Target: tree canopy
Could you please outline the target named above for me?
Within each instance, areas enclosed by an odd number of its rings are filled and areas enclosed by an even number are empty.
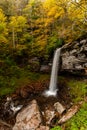
[[[64,41],[63,44],[66,43],[73,42],[71,41],[75,40],[84,35],[86,35],[87,31],[87,2],[84,0],[62,0],[64,1],[58,0],[10,0],[3,0],[1,1],[0,2],[0,43],[6,43],[13,48],[21,47],[28,47],[28,46],[32,48],[38,47],[38,50],[42,51],[47,50],[47,52],[49,51],[48,48],[50,49],[54,48],[53,49],[61,45],[62,45],[62,41]],[[59,42],[60,40],[61,42],[61,43]]]

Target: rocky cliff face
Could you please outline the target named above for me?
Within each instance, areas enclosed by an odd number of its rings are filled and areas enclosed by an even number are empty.
[[[87,39],[83,40],[82,40],[78,42],[79,41],[76,41],[71,44],[69,44],[65,46],[62,48],[61,57],[61,63],[62,61],[61,67],[61,71],[66,71],[75,73],[80,72],[87,75]]]
[[[70,72],[75,74],[79,74],[77,73],[81,72],[79,73],[83,74],[87,75],[87,39],[83,39],[85,40],[75,41],[74,42],[63,46],[61,50],[60,62],[60,66],[59,71],[62,72]],[[29,61],[30,70],[36,72],[41,71],[39,72],[46,73],[50,73],[52,66],[52,62],[51,64],[48,60],[47,64],[45,64],[41,63],[37,57],[34,58],[30,60]]]

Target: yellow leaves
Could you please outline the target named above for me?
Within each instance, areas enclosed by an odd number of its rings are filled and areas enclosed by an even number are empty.
[[[18,16],[17,20],[20,25],[22,26],[27,22],[25,17],[21,16]]]
[[[7,25],[6,22],[6,18],[1,8],[0,11],[0,43],[7,43],[7,40],[5,36],[7,36],[8,32],[6,31],[8,31],[6,25]]]
[[[39,35],[41,31],[42,30],[38,29],[34,31],[34,35]]]
[[[40,25],[43,24],[44,20],[44,18],[40,18],[36,19],[36,23],[35,21],[36,25]]]
[[[10,26],[12,27],[16,26],[14,27],[17,27],[17,18],[14,16],[13,15],[10,19]]]
[[[73,1],[72,4],[71,2],[68,10],[70,11],[68,11],[69,15],[69,18],[73,20],[79,19],[77,20],[82,21],[84,20],[85,6],[86,5],[82,5],[84,4],[80,1],[77,2]]]
[[[5,22],[6,20],[6,18],[1,8],[0,11],[0,22]]]
[[[37,41],[37,44],[41,46],[42,48],[45,47],[45,46],[47,43],[46,39],[40,39],[41,40]]]
[[[0,33],[2,34],[4,31],[6,27],[6,24],[4,23],[0,23]]]
[[[61,8],[61,11],[59,11],[55,14],[54,18],[56,19],[63,16],[64,14],[64,12]]]
[[[16,49],[20,50],[20,51],[24,49],[27,49],[26,45],[22,45],[18,44],[16,45]]]
[[[71,41],[73,38],[77,37],[76,34],[77,32],[78,34],[78,28],[79,26],[82,30],[82,24],[80,23],[84,21],[85,9],[83,9],[83,6],[85,8],[85,0],[78,0],[78,2],[75,0],[43,0],[43,3],[42,0],[29,0],[29,1],[24,10],[25,15],[28,21],[29,33],[35,38],[36,42],[37,43],[41,45],[41,46],[45,46],[45,45],[47,42],[47,38],[51,36],[49,35],[58,35],[58,37],[61,37],[65,39],[65,41]],[[25,17],[19,16],[17,17],[12,17],[10,23],[11,27],[15,27],[19,33],[20,35],[21,29],[22,28],[24,28],[26,23],[26,19],[23,18]],[[73,29],[73,34],[72,32]],[[82,7],[80,7],[81,5]],[[79,21],[81,22],[78,22]]]
[[[50,22],[51,24],[53,20],[53,18],[47,18],[45,22],[45,26],[44,24],[45,27],[49,26]]]
[[[43,7],[49,9],[53,6],[55,5],[55,0],[45,0],[44,4],[43,2]]]
[[[45,47],[46,43],[47,45],[47,35],[42,35],[38,37],[37,36],[36,43],[42,47],[42,48]]]
[[[52,7],[48,13],[48,16],[54,16],[57,11],[57,7],[53,6],[55,7]]]
[[[69,12],[69,18],[73,20],[74,20],[78,19],[82,21],[83,18],[84,20],[84,14],[83,10],[79,9],[81,8],[77,9],[73,8],[75,9],[71,9],[73,10]]]
[[[22,16],[12,16],[10,19],[10,24],[9,22],[10,27],[14,28],[12,27],[17,28],[21,28],[21,29],[25,27],[26,26],[26,22],[27,22],[26,18]]]
[[[8,41],[1,33],[0,36],[0,43],[7,43]]]

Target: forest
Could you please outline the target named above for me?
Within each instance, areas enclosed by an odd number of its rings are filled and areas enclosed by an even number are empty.
[[[19,130],[14,128],[13,129],[8,126],[8,124],[14,126],[15,122],[14,120],[15,116],[11,116],[9,113],[9,118],[3,111],[4,105],[10,95],[14,102],[20,101],[24,104],[33,99],[37,99],[40,105],[44,103],[41,102],[46,102],[47,98],[43,100],[41,95],[41,101],[36,98],[36,97],[49,87],[50,78],[50,74],[52,66],[53,57],[54,53],[57,48],[65,48],[61,55],[62,60],[60,64],[58,80],[58,90],[59,88],[57,99],[61,102],[66,106],[66,111],[74,104],[80,104],[80,107],[77,113],[69,120],[66,123],[60,124],[57,123],[60,116],[56,117],[56,123],[50,122],[54,125],[46,125],[50,129],[43,128],[45,129],[33,129],[36,130],[86,130],[87,128],[87,0],[28,0],[1,0],[0,3],[0,116],[0,129],[2,129],[2,121],[6,123],[9,129],[3,126],[3,130]],[[48,67],[45,72],[41,72],[41,67],[44,68],[43,66]],[[71,63],[67,60],[73,61],[73,70]],[[55,102],[54,96],[50,101]],[[67,68],[66,61],[70,66]],[[31,129],[20,129],[23,130],[33,130]],[[66,56],[71,58],[64,59]],[[80,74],[76,72],[80,70]],[[71,73],[74,71],[74,74]],[[65,100],[65,103],[62,101]],[[79,102],[83,102],[82,104]],[[49,97],[48,100],[49,103]]]

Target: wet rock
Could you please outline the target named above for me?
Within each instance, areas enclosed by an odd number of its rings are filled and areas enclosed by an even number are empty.
[[[62,114],[65,110],[65,108],[61,103],[57,102],[54,104],[54,106],[56,111],[60,114]]]
[[[62,116],[58,122],[58,124],[62,124],[68,120],[74,115],[75,115],[75,114],[79,109],[79,105],[74,105],[76,106],[73,106],[68,110],[66,114]]]
[[[39,110],[39,108],[37,104],[36,100],[33,100],[29,105],[20,112],[18,114],[16,118],[16,123],[14,127],[13,126],[13,130],[40,130],[40,128],[43,124],[41,114]]]
[[[13,102],[10,104],[10,109],[11,109],[14,115],[20,110],[22,109],[23,105],[21,105],[15,106]]]
[[[15,103],[12,99],[11,97],[7,97],[6,101],[3,105],[2,114],[3,112],[3,116],[2,120],[4,117],[5,120],[9,120],[9,119],[14,117],[17,112],[23,107],[23,105],[15,104]]]

